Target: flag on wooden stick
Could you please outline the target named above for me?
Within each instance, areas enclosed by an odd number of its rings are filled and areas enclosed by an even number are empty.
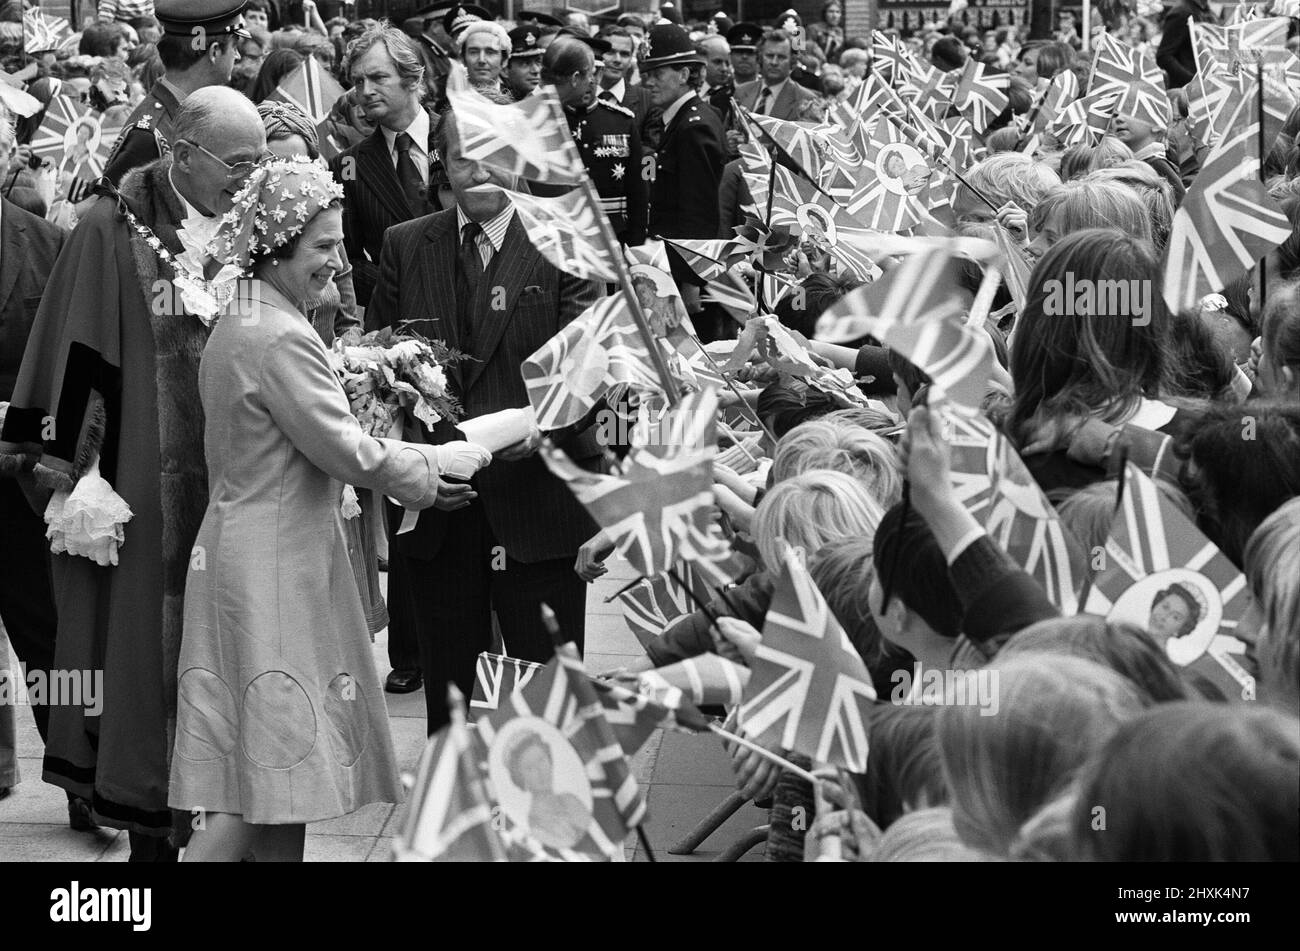
[[[855,772],[866,772],[869,711],[876,697],[868,669],[794,551],[787,550],[781,575],[764,623],[762,640],[751,666],[752,674],[746,687],[739,718],[744,734],[759,743],[770,743]]]

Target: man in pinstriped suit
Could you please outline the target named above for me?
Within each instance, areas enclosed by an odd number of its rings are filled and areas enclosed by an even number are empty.
[[[574,556],[596,528],[564,483],[552,476],[536,452],[541,436],[535,431],[520,442],[496,453],[492,463],[437,508],[423,512],[414,530],[393,539],[403,557],[390,560],[390,579],[409,594],[425,678],[429,733],[448,722],[444,683],[454,681],[465,696],[472,695],[476,655],[491,645],[491,610],[496,609],[507,654],[542,663],[553,657],[551,641],[540,620],[540,603],[552,606],[565,638],[583,644],[586,586],[573,570]],[[511,183],[461,156],[454,116],[448,112],[438,127],[437,143],[457,206],[392,228],[385,235],[371,307],[376,318],[390,325],[414,319],[413,329],[471,356],[447,374],[468,418],[529,405],[520,364],[599,297],[597,286],[555,269],[532,246],[512,206],[502,194],[469,191],[474,185]],[[578,462],[600,457],[594,428],[576,428],[551,435]],[[458,438],[449,420],[441,422],[431,438],[435,443]]]

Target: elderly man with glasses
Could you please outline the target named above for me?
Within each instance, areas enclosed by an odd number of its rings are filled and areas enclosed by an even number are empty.
[[[198,395],[199,363],[217,305],[202,282],[212,276],[200,250],[267,148],[263,125],[253,104],[232,89],[213,86],[189,94],[175,119],[171,154],[127,173],[119,187],[98,199],[63,246],[40,302],[0,437],[0,471],[23,472],[29,497],[50,516],[59,514],[67,493],[99,487],[99,504],[122,528],[93,543],[70,535],[66,551],[56,545],[51,564],[58,617],[53,669],[102,675],[102,710],[65,704],[51,707],[44,779],[91,803],[95,823],[129,830],[132,861],[174,861],[179,846],[167,800],[169,737],[176,714],[177,667],[186,571],[205,555],[192,547],[208,502],[203,415]],[[190,827],[187,815],[175,827],[182,834]]]

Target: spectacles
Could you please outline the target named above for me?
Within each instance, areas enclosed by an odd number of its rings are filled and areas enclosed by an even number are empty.
[[[256,169],[274,157],[274,153],[267,151],[263,152],[256,160],[239,162],[232,164],[228,163],[207,149],[195,142],[188,140],[177,140],[184,141],[214,160],[225,168],[227,179],[232,182],[236,182],[248,177]]]

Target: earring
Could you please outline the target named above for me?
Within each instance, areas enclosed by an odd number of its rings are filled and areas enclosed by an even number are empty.
[[[273,267],[278,267],[279,263],[279,259],[273,259],[271,263]]]

